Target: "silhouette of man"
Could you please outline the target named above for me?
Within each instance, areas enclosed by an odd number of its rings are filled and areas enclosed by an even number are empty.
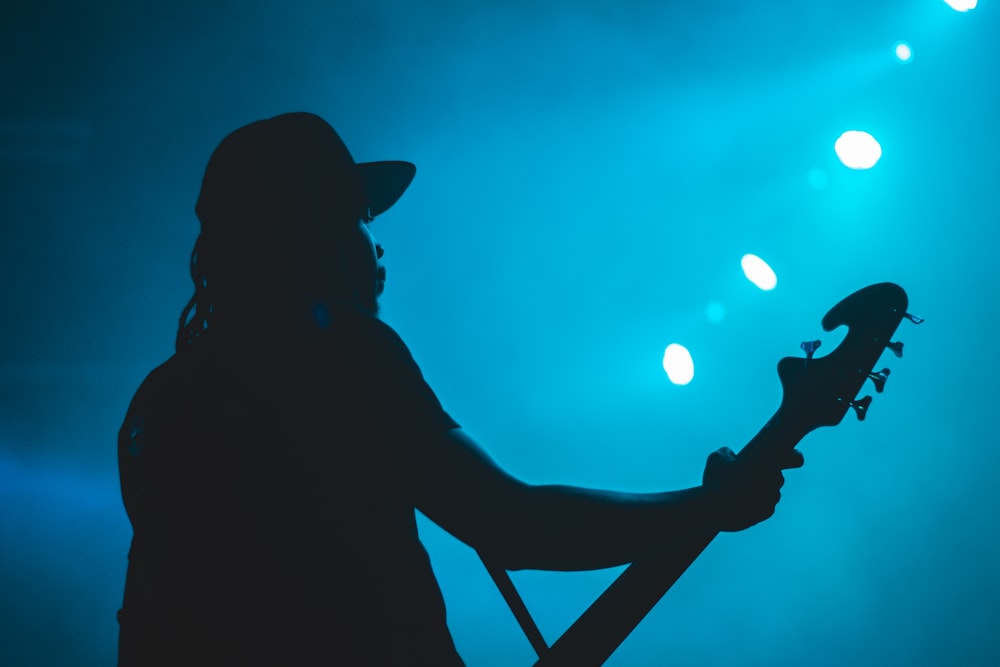
[[[665,549],[694,532],[743,529],[772,515],[786,469],[802,465],[797,451],[768,466],[745,466],[726,448],[710,454],[700,487],[653,494],[627,494],[571,487],[528,485],[502,470],[443,409],[399,336],[376,316],[386,277],[382,249],[368,229],[372,219],[389,208],[409,185],[416,168],[407,162],[356,163],[335,131],[315,114],[291,113],[251,124],[227,135],[209,159],[196,209],[202,227],[190,260],[196,293],[181,314],[175,354],[146,378],[131,402],[118,442],[123,501],[134,530],[120,621],[119,665],[462,665],[446,625],[445,605],[415,527],[415,509],[506,569],[579,570],[622,564]]]

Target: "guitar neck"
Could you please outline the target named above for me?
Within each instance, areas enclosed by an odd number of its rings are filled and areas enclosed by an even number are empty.
[[[552,646],[535,662],[535,667],[583,667],[602,665],[719,533],[714,531],[692,536],[678,544],[669,552],[632,563]],[[741,451],[738,455],[765,458],[795,447],[810,429],[794,426],[784,419],[781,409]]]

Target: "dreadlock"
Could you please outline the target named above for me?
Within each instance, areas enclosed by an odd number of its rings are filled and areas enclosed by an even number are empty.
[[[196,341],[209,326],[209,319],[216,305],[212,302],[208,279],[200,262],[204,242],[203,237],[199,235],[194,245],[190,259],[190,273],[196,290],[181,312],[175,346],[175,350],[179,353]]]

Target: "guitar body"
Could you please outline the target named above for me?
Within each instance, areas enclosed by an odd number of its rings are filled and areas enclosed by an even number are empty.
[[[890,369],[873,370],[885,348],[902,357],[902,344],[890,341],[904,317],[919,325],[922,320],[907,313],[908,300],[904,289],[892,283],[878,283],[859,290],[836,304],[821,321],[826,332],[846,325],[849,331],[838,347],[825,357],[813,357],[820,341],[803,342],[804,358],[784,358],[778,364],[778,373],[783,389],[783,398],[776,413],[761,430],[737,455],[743,458],[769,458],[793,448],[814,428],[838,425],[847,412],[853,409],[861,421],[866,417],[871,397],[856,398],[867,380],[871,380],[877,393],[882,393]],[[526,621],[516,612],[523,626],[529,625],[534,631],[533,643],[540,658],[534,667],[589,667],[603,664],[614,651],[718,534],[713,532],[691,537],[675,551],[631,564],[551,647],[546,648],[529,617]]]

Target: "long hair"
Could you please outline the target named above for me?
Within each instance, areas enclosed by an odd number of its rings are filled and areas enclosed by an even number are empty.
[[[212,298],[208,276],[203,265],[204,258],[202,254],[204,243],[203,235],[199,235],[192,250],[190,258],[190,274],[194,284],[194,293],[181,312],[175,344],[175,352],[181,352],[194,343],[209,326],[209,320],[215,308]]]

